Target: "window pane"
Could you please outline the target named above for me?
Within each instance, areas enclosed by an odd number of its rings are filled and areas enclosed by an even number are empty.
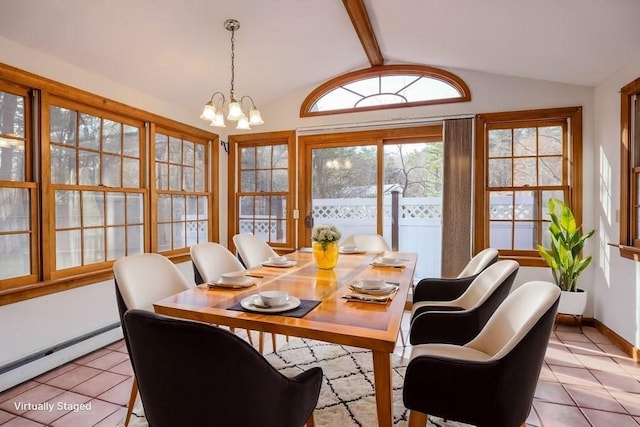
[[[288,168],[288,146],[285,144],[281,145],[277,145],[273,146],[273,168]]]
[[[514,174],[513,179],[513,186],[519,187],[520,186],[533,186],[537,185],[536,157],[530,158],[515,158],[513,161],[513,170]]]
[[[50,109],[50,140],[52,143],[56,143],[68,145],[76,145],[76,137],[75,139],[77,124],[77,116],[76,112],[61,107],[51,106]]]
[[[186,247],[185,222],[173,222],[173,249],[183,248]]]
[[[25,131],[24,96],[22,96],[0,91],[0,135],[10,135],[16,137],[25,137]]]
[[[79,185],[91,185],[95,186],[100,185],[100,156],[98,152],[79,150],[78,154],[79,156]]]
[[[142,194],[127,194],[127,224],[139,224],[143,223],[143,198]]]
[[[279,197],[275,196],[271,198],[271,217],[275,218],[279,218],[283,219],[286,218],[286,197]]]
[[[240,149],[241,163],[241,169],[255,169],[255,147],[244,147]]]
[[[536,128],[517,128],[513,130],[514,140],[514,156],[534,156],[537,154],[536,143]]]
[[[511,159],[489,159],[489,187],[500,187],[511,186],[512,182],[512,178]]]
[[[81,242],[81,230],[69,230],[65,231],[56,231],[56,269],[62,269],[80,266],[81,264],[81,251],[82,247]]]
[[[271,170],[257,170],[257,181],[256,186],[258,192],[271,192]]]
[[[510,157],[512,153],[512,133],[511,129],[500,129],[498,130],[491,130],[488,132],[489,140],[489,149],[488,151],[489,157]]]
[[[121,187],[121,161],[122,157],[113,155],[102,155],[102,182],[105,186],[110,187]]]
[[[562,170],[562,157],[540,157],[539,161],[540,181],[539,185],[544,186],[556,186],[562,185],[562,179],[563,175]]]
[[[519,250],[535,250],[537,243],[537,228],[535,222],[519,222],[521,221],[515,223],[515,234],[514,249]]]
[[[515,193],[515,197],[514,218],[519,220],[528,219],[535,219],[538,213],[536,206],[535,193],[530,191],[519,191]]]
[[[490,215],[490,219],[495,220],[513,220],[513,192],[491,192],[489,201],[490,203],[489,209]]]
[[[538,143],[539,145],[538,150],[540,155],[561,155],[563,152],[562,148],[563,132],[563,128],[560,126],[550,126],[548,127],[542,127],[538,128]]]
[[[0,181],[25,181],[25,141],[0,137]]]
[[[157,201],[157,211],[158,221],[163,222],[171,222],[171,196],[165,195],[159,195]]]
[[[122,159],[123,161],[123,179],[122,186],[126,188],[140,188],[140,160],[136,158],[126,158],[126,157]]]
[[[272,191],[277,192],[284,192],[288,191],[288,170],[275,169],[272,173],[273,179],[272,187]]]
[[[174,222],[179,221],[185,221],[185,196],[172,196],[172,219]]]
[[[160,134],[155,134],[155,159],[161,161],[168,161],[168,136]]]
[[[239,212],[240,216],[253,216],[254,210],[254,196],[243,196],[239,198]]]
[[[107,260],[113,260],[117,259],[126,255],[126,238],[125,227],[108,227],[107,230]]]
[[[171,243],[171,223],[167,223],[165,224],[158,224],[158,250],[163,251],[172,250]]]
[[[84,265],[98,262],[102,262],[106,260],[104,251],[105,243],[104,228],[92,228],[84,230]]]
[[[107,202],[106,211],[106,225],[124,225],[126,221],[125,214],[125,193],[107,193],[106,198]]]
[[[167,190],[169,186],[169,175],[168,164],[164,163],[156,163],[156,186],[158,190]]]
[[[187,221],[186,224],[186,231],[187,229],[186,238],[186,246],[190,246],[198,243],[198,222],[196,221]]]
[[[241,192],[256,192],[256,175],[254,169],[249,171],[241,171]]]
[[[0,280],[23,276],[31,274],[30,257],[31,249],[30,234],[18,234],[0,235]]]
[[[140,157],[140,131],[137,127],[128,125],[124,125],[123,154],[133,157]]]
[[[127,254],[130,255],[135,254],[139,254],[144,252],[144,245],[143,241],[144,237],[144,230],[142,225],[138,225],[134,226],[127,226]]]
[[[80,203],[80,191],[63,191],[59,190],[55,192],[55,209],[56,229],[70,228],[75,227],[80,227],[81,210]]]
[[[499,249],[512,249],[512,222],[490,221],[489,225],[490,229],[489,232],[490,242],[490,246]]]
[[[205,191],[206,187],[205,182],[205,146],[201,144],[196,144],[195,149],[195,166],[196,164],[195,173],[195,191],[200,192]],[[214,188],[216,187],[214,181]]]
[[[410,85],[404,90],[399,93],[399,94],[404,96],[408,102],[414,102],[426,100],[431,100],[453,98],[457,98],[461,96],[460,92],[455,88],[449,84],[436,79],[422,77],[414,83]]]
[[[76,149],[52,145],[51,148],[51,179],[53,184],[67,184],[72,185],[77,184],[76,169]]]
[[[101,119],[92,115],[80,113],[79,116],[79,146],[85,148],[96,150],[100,150],[100,131]]]
[[[82,218],[83,222],[82,225],[86,227],[97,226],[104,226],[104,193],[100,192],[84,191],[82,194]]]
[[[286,220],[271,220],[270,223],[270,232],[269,241],[273,242],[284,243],[286,236]]]
[[[257,169],[264,169],[271,168],[271,155],[272,149],[271,151],[272,146],[260,146],[256,148],[257,152]]]
[[[564,194],[562,190],[555,190],[551,191],[542,191],[542,198],[541,205],[542,209],[541,216],[544,221],[551,221],[550,217],[548,214],[548,204],[550,199],[553,198],[565,201]]]
[[[178,165],[170,164],[169,167],[169,189],[174,191],[178,191],[182,190],[181,183],[182,171],[182,167]]]
[[[179,138],[169,137],[169,163],[182,163],[182,142]]]
[[[30,198],[28,189],[18,188],[0,188],[0,214],[0,232],[13,232],[30,230]]]
[[[116,122],[109,120],[105,119],[103,120],[102,139],[102,150],[106,152],[119,154],[122,153],[122,127],[121,123]]]
[[[209,241],[208,236],[208,222],[206,221],[198,221],[198,241],[201,242],[205,242]]]
[[[184,141],[183,146],[183,164],[186,165],[192,166],[195,164],[194,151],[194,143],[188,141]]]
[[[208,208],[208,197],[204,196],[199,196],[198,199],[198,219],[200,220],[204,220],[208,219],[209,215]]]
[[[190,167],[184,167],[183,170],[183,190],[186,191],[193,191],[195,190],[194,181],[194,169]]]

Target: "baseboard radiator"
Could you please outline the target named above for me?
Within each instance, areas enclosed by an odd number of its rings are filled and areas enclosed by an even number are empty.
[[[74,338],[34,353],[0,367],[0,392],[26,381],[91,352],[117,341],[123,337],[119,321],[89,333]]]

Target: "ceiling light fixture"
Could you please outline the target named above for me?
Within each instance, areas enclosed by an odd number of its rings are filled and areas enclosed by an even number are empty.
[[[210,126],[219,127],[226,127],[224,116],[224,112],[227,111],[227,120],[233,121],[237,121],[236,129],[243,130],[250,130],[252,125],[260,125],[264,123],[262,119],[259,111],[256,107],[253,99],[247,95],[241,97],[239,101],[235,98],[234,88],[235,76],[235,33],[240,27],[239,21],[233,19],[229,19],[224,22],[224,27],[231,32],[231,80],[229,101],[228,105],[224,94],[218,91],[214,92],[209,101],[205,105],[200,118],[211,122]],[[242,110],[243,100],[249,100],[251,104],[248,117]]]

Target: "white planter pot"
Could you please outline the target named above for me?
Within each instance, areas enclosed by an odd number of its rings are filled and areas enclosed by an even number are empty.
[[[587,292],[579,288],[578,291],[574,292],[562,291],[561,294],[558,309],[558,314],[564,314],[576,316],[582,316],[586,307],[587,301]]]

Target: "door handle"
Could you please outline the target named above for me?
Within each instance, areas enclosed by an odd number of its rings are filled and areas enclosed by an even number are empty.
[[[313,228],[314,222],[314,220],[312,214],[310,214],[305,217],[305,226],[308,228]]]

